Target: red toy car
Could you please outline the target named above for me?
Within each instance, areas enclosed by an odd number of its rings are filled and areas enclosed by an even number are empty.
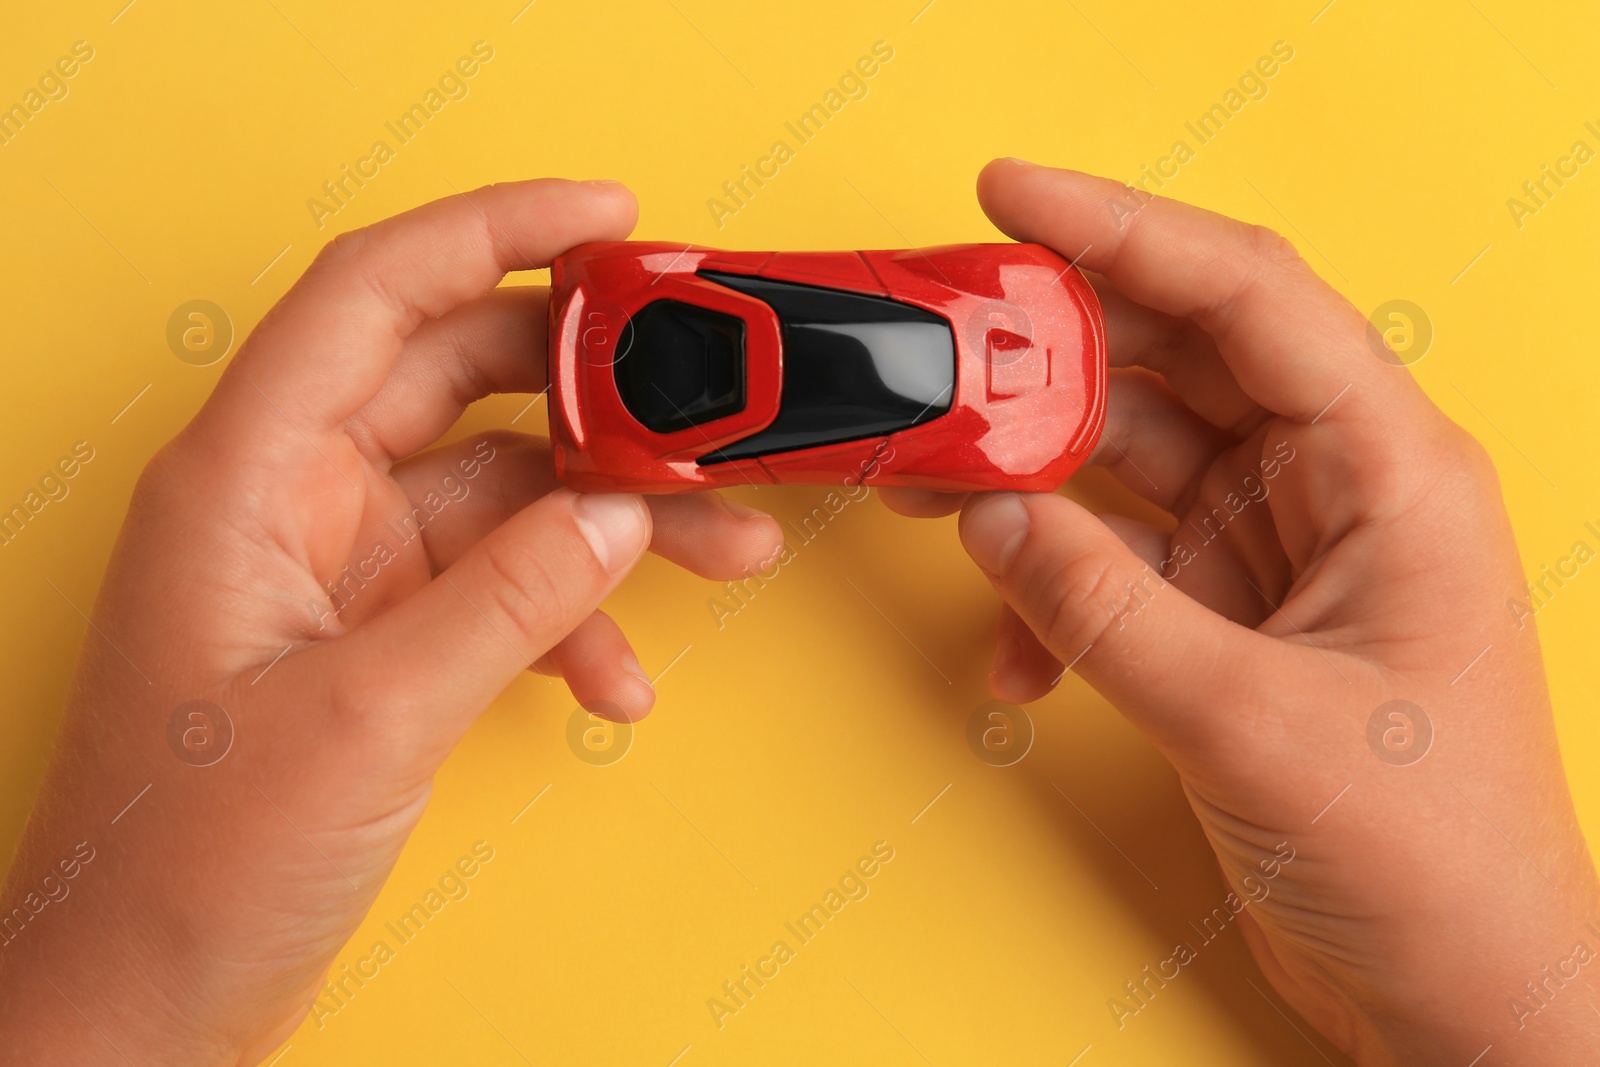
[[[606,242],[580,246],[554,261],[550,307],[551,431],[557,475],[578,490],[662,493],[744,484],[782,483],[898,485],[940,490],[1054,491],[1085,461],[1103,426],[1107,384],[1104,318],[1092,289],[1077,270],[1052,251],[1036,244],[978,244],[917,250],[842,252],[729,252],[667,243]]]

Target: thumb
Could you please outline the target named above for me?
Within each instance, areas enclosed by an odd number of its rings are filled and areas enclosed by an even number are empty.
[[[1215,736],[1216,708],[1247,707],[1267,694],[1264,666],[1275,651],[1273,640],[1215,614],[1163,579],[1158,570],[1134,554],[1106,524],[1072,501],[1058,495],[1001,493],[974,497],[961,512],[960,537],[969,554],[1040,641],[1061,662],[1080,675],[1157,742],[1186,748],[1201,730]]]
[[[589,617],[639,559],[649,543],[652,522],[640,496],[622,494],[579,495],[563,488],[539,499],[496,528],[416,594],[338,640],[337,702],[385,721],[405,720],[403,728],[422,729],[451,744],[506,685]]]

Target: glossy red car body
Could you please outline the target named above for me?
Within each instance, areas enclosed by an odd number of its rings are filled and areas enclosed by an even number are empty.
[[[1104,318],[1096,296],[1083,276],[1056,253],[1035,244],[974,244],[915,250],[843,252],[728,252],[669,243],[607,242],[580,246],[555,261],[550,309],[550,425],[557,475],[581,491],[675,492],[733,485],[775,483],[899,485],[939,490],[1055,490],[1086,460],[1103,426],[1107,386]],[[809,373],[797,363],[803,338],[813,367],[874,367],[872,386],[906,411],[943,379],[949,382],[914,419],[863,421],[857,431],[837,426],[822,432],[850,438],[721,459],[722,449],[751,451],[781,413],[787,375]],[[638,345],[642,321],[670,308],[678,338],[730,350],[742,339],[742,382],[699,386],[708,416],[678,419],[661,406],[654,431],[636,417],[641,405],[658,403],[640,392],[662,365]],[[759,289],[764,281],[802,301],[847,307],[824,322],[781,320],[773,304],[729,286],[730,280]],[[832,324],[862,304],[841,293],[876,298],[922,311],[887,308],[890,320],[919,315],[924,321]],[[947,325],[955,362],[946,375],[924,342],[940,343],[929,323]],[[855,336],[853,364],[826,348],[833,334]],[[719,348],[714,372],[703,370],[700,348],[690,348],[696,375],[728,373],[726,353]],[[836,396],[826,419],[847,419]],[[842,388],[807,378],[807,388]]]

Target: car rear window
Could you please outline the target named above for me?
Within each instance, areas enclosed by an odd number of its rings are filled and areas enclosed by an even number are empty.
[[[612,367],[619,394],[629,413],[651,431],[664,434],[713,421],[743,411],[746,402],[745,353],[745,325],[741,318],[664,298],[643,306],[630,320],[631,337],[625,332]]]
[[[782,344],[782,391],[778,416],[766,429],[698,460],[703,465],[885,435],[934,419],[951,408],[956,373],[954,337],[944,317],[897,301],[814,286],[703,270],[699,275],[771,305],[780,321]]]

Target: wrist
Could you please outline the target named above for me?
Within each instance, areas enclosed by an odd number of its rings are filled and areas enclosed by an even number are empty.
[[[1360,1067],[1415,1067],[1433,1065],[1527,1064],[1542,1067],[1585,1067],[1594,1063],[1594,1050],[1600,1043],[1600,1026],[1589,1002],[1590,992],[1574,992],[1567,1005],[1553,1005],[1534,1022],[1508,1022],[1510,1014],[1503,1003],[1483,1002],[1483,1011],[1476,1011],[1468,998],[1451,1017],[1428,1020],[1392,1015],[1372,1019],[1353,1053]]]
[[[1540,923],[1536,930],[1520,930],[1516,950],[1494,955],[1487,939],[1467,929],[1444,938],[1455,943],[1422,947],[1429,957],[1427,965],[1413,968],[1397,967],[1382,981],[1383,991],[1367,996],[1354,1056],[1363,1067],[1439,1064],[1462,1065],[1484,1062],[1562,1067],[1593,1063],[1594,1049],[1600,1046],[1600,1015],[1593,1006],[1600,998],[1600,923],[1574,921]]]
[[[186,974],[159,944],[129,937],[131,922],[118,922],[113,929],[96,931],[71,923],[65,911],[50,924],[33,923],[0,949],[0,1056],[0,1065],[45,1063],[171,1065],[206,1067],[240,1064],[242,1051],[219,1031],[204,1022],[205,984]]]

